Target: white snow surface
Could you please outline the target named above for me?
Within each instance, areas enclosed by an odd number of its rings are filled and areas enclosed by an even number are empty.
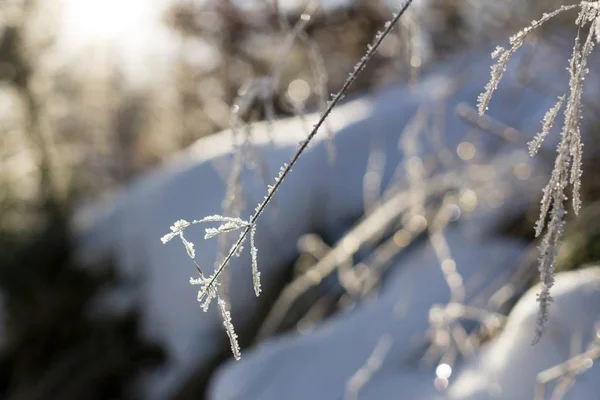
[[[500,398],[512,399],[531,398],[536,373],[569,357],[561,346],[553,346],[555,322],[568,338],[574,329],[588,332],[596,319],[595,292],[582,289],[589,286],[581,277],[596,282],[597,272],[567,275],[557,281],[557,300],[549,332],[538,346],[530,347],[536,306],[532,293],[524,298],[513,312],[507,330],[452,375],[450,390],[445,395],[434,389],[432,370],[421,370],[413,360],[414,345],[423,340],[430,306],[448,301],[448,290],[432,249],[425,244],[400,259],[385,282],[380,295],[348,313],[332,318],[307,334],[292,333],[266,341],[254,349],[242,351],[242,361],[225,365],[211,386],[210,397],[216,399],[301,399],[342,398],[347,380],[362,366],[382,335],[391,334],[394,342],[382,369],[362,390],[360,398],[379,399],[392,398],[417,399],[448,397],[455,399],[490,398],[489,385],[497,383],[501,387]],[[256,243],[263,286],[267,288],[297,254],[296,243],[301,234],[317,231],[338,239],[363,210],[363,175],[372,149],[384,150],[386,162],[382,182],[387,183],[404,155],[397,142],[406,125],[419,109],[442,116],[443,144],[453,153],[461,141],[472,140],[490,160],[526,162],[535,170],[530,181],[511,180],[514,186],[500,208],[476,210],[471,217],[457,223],[446,234],[464,282],[472,282],[471,294],[513,265],[526,244],[489,235],[492,225],[539,196],[539,174],[536,163],[527,158],[525,144],[519,149],[488,133],[480,131],[456,116],[455,107],[462,103],[473,105],[489,77],[489,51],[485,49],[467,53],[429,72],[420,85],[391,87],[375,95],[349,101],[335,110],[330,118],[337,159],[329,164],[323,132],[306,151],[257,225]],[[165,245],[159,241],[176,219],[192,220],[220,213],[227,173],[232,159],[231,132],[224,132],[199,141],[173,160],[116,194],[81,210],[75,220],[82,258],[91,261],[113,256],[123,275],[137,280],[136,290],[125,289],[107,298],[107,306],[124,307],[135,303],[143,309],[143,333],[164,346],[170,358],[166,366],[144,381],[148,398],[166,398],[197,370],[228,346],[216,306],[204,314],[196,301],[197,289],[188,283],[195,270],[182,245],[174,240]],[[521,76],[515,59],[491,104],[490,114],[505,124],[519,129],[528,140],[536,133],[544,113],[556,100],[519,83]],[[287,162],[307,132],[299,118],[274,122],[272,139],[265,123],[254,126],[253,148],[268,167],[268,175],[274,177],[282,163]],[[254,296],[248,253],[230,263],[230,288],[233,323],[240,328],[251,322],[261,299]],[[557,51],[539,43],[535,51],[526,47],[522,52],[533,55],[533,66],[538,78],[560,86],[569,51]],[[186,237],[195,243],[197,263],[209,271],[215,261],[218,239],[204,240],[202,228],[186,230]],[[266,184],[255,170],[243,172],[244,197],[248,206],[241,218],[246,218],[266,193]],[[436,150],[428,140],[420,141],[425,155]],[[593,387],[587,380],[575,385],[574,391]],[[457,88],[444,98],[443,93],[453,87]],[[317,115],[308,115],[309,127]],[[597,84],[591,77],[585,84]]]
[[[587,349],[587,345],[594,339],[597,347],[599,330],[597,322],[600,315],[600,267],[589,267],[579,270],[558,274],[553,291],[554,302],[552,314],[548,328],[539,343],[532,345],[531,340],[536,321],[537,307],[536,297],[540,287],[535,287],[523,296],[512,311],[504,331],[463,367],[450,388],[448,397],[452,399],[534,399],[535,378],[538,373],[557,364],[561,363]],[[575,383],[562,399],[588,399],[597,398],[600,388],[600,369],[594,361],[589,369],[577,377]],[[546,393],[550,394],[555,388],[557,381],[553,381],[548,385]]]
[[[239,362],[231,362],[223,367],[214,381],[210,395],[210,399],[342,399],[348,379],[365,364],[380,337],[391,334],[394,342],[380,369],[359,392],[359,399],[450,399],[454,400],[533,399],[537,374],[574,356],[584,348],[573,351],[573,342],[579,338],[584,345],[596,336],[600,296],[600,267],[559,274],[553,291],[555,303],[548,329],[538,344],[532,345],[531,339],[535,328],[537,311],[536,295],[540,287],[533,287],[517,304],[511,313],[504,331],[487,344],[472,358],[453,372],[448,390],[442,393],[434,388],[434,369],[420,368],[411,353],[422,338],[427,326],[427,311],[433,303],[446,300],[444,285],[436,275],[435,258],[426,252],[402,265],[402,270],[393,276],[389,285],[379,299],[350,314],[335,319],[304,335],[291,335],[264,343]],[[457,261],[463,274],[486,268],[501,267],[505,257],[519,251],[515,244],[500,241],[465,251]],[[594,399],[600,388],[600,369],[593,363],[589,370],[580,375],[564,399]],[[449,234],[449,242],[455,245],[465,240],[455,231]],[[551,393],[557,382],[548,385],[547,393]],[[497,265],[480,261],[494,259]]]

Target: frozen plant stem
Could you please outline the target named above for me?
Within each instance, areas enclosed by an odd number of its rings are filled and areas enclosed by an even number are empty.
[[[318,132],[318,131],[333,109],[337,105],[365,67],[368,62],[376,52],[387,35],[388,35],[414,0],[407,0],[393,16],[391,20],[386,23],[383,31],[377,34],[373,44],[369,46],[366,53],[356,65],[340,90],[336,93],[307,137],[300,145],[288,164],[284,164],[273,186],[270,188],[266,197],[257,207],[247,226],[241,230],[239,237],[219,266],[206,286],[206,290],[210,289],[233,256],[238,253],[240,247],[244,242],[251,229],[256,223],[290,171],[295,165],[301,155]]]
[[[577,5],[563,6],[552,12],[544,14],[539,21],[534,21],[527,27],[509,38],[510,48],[505,48],[499,45],[492,54],[492,59],[498,60],[491,68],[491,80],[485,85],[485,90],[478,98],[478,111],[480,115],[484,115],[487,110],[493,94],[496,90],[507,68],[507,65],[512,55],[523,46],[525,37],[531,32],[559,14],[577,7]]]
[[[566,94],[559,97],[557,102],[545,115],[542,122],[542,130],[529,144],[529,153],[533,156],[538,152],[552,127],[557,116],[564,104],[564,120],[557,149],[557,154],[549,182],[543,190],[539,217],[535,229],[536,237],[544,234],[540,246],[539,269],[542,287],[537,299],[540,304],[535,331],[534,343],[541,339],[548,317],[548,312],[552,299],[550,293],[554,280],[557,253],[562,237],[566,212],[565,205],[567,200],[566,187],[572,185],[572,202],[573,210],[576,216],[581,208],[580,191],[581,185],[583,145],[580,130],[583,82],[588,72],[588,59],[596,43],[600,41],[600,1],[582,1],[577,5],[563,6],[552,12],[544,14],[539,21],[533,21],[529,26],[510,38],[508,49],[500,46],[492,53],[492,58],[498,60],[491,68],[491,78],[478,100],[478,110],[481,115],[486,111],[494,91],[496,90],[512,54],[522,46],[526,35],[547,21],[559,14],[577,7],[580,9],[575,22],[577,32],[569,65],[569,88]],[[581,43],[580,34],[585,26],[589,28],[585,42]]]
[[[202,303],[202,310],[207,311],[211,301],[216,298],[218,305],[220,309],[224,327],[230,340],[232,352],[236,360],[240,359],[241,355],[237,338],[226,301],[218,294],[218,288],[223,282],[219,278],[232,257],[240,254],[243,245],[250,233],[250,249],[254,290],[257,297],[261,293],[260,280],[260,274],[257,263],[257,250],[255,246],[255,237],[256,223],[275,194],[300,157],[326,120],[335,106],[336,106],[376,52],[385,38],[391,31],[411,4],[413,0],[407,0],[386,24],[383,30],[376,35],[373,44],[369,46],[366,53],[356,65],[337,94],[335,94],[306,138],[300,145],[288,164],[284,164],[281,168],[274,184],[268,187],[267,194],[262,202],[258,204],[252,217],[247,221],[234,217],[215,215],[190,222],[183,220],[176,221],[171,228],[170,232],[163,236],[161,240],[164,244],[176,237],[180,238],[185,247],[189,257],[194,262],[201,278],[190,278],[190,283],[194,285],[201,285],[198,295],[198,301]],[[184,230],[191,225],[205,222],[212,223],[221,223],[217,228],[213,227],[205,229],[205,240],[221,234],[237,231],[241,231],[238,238],[210,277],[206,277],[194,259],[195,255],[194,245],[184,237]]]

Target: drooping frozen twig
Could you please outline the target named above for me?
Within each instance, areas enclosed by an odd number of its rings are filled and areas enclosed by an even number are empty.
[[[488,106],[493,94],[497,88],[502,77],[507,68],[507,65],[512,55],[523,45],[523,41],[526,35],[560,13],[577,7],[577,5],[572,5],[568,6],[562,6],[558,9],[552,12],[544,14],[540,20],[535,20],[527,27],[516,34],[510,37],[509,41],[510,47],[507,49],[499,45],[492,54],[492,59],[498,60],[491,68],[491,78],[485,87],[485,91],[478,97],[478,111],[482,116],[488,108]]]
[[[591,28],[583,45],[581,45],[578,34],[576,38],[570,63],[569,95],[564,112],[565,119],[561,134],[561,139],[558,146],[556,159],[549,183],[544,189],[540,216],[536,225],[536,235],[540,235],[545,227],[547,231],[540,247],[540,271],[542,283],[542,291],[539,295],[540,309],[534,342],[538,341],[543,332],[551,299],[549,291],[554,282],[555,260],[563,232],[565,211],[564,207],[567,197],[564,193],[569,184],[573,185],[572,198],[572,203],[575,214],[581,209],[580,186],[582,155],[582,146],[580,128],[582,101],[583,81],[587,72],[587,61],[595,42],[594,35],[595,27],[599,22],[597,8],[589,8],[583,5],[577,20],[577,24],[583,24],[592,18]],[[545,221],[550,214],[550,221],[546,226]],[[589,15],[593,12],[594,16]]]
[[[491,57],[498,60],[492,67],[491,78],[478,100],[478,110],[481,115],[486,111],[493,93],[496,89],[512,54],[522,46],[524,37],[535,28],[562,12],[579,7],[580,11],[575,21],[578,30],[568,68],[570,76],[568,94],[559,98],[557,103],[546,113],[542,122],[542,130],[529,144],[529,151],[532,156],[538,152],[544,139],[549,132],[565,100],[564,121],[561,131],[561,139],[557,148],[557,154],[552,172],[548,184],[543,190],[539,217],[535,229],[536,236],[540,236],[546,230],[540,246],[539,269],[543,288],[537,298],[540,304],[534,342],[538,341],[542,334],[548,317],[548,309],[551,302],[550,290],[554,283],[554,274],[557,251],[561,241],[564,224],[566,197],[565,192],[568,185],[572,185],[572,203],[574,211],[577,215],[581,207],[580,195],[583,145],[581,138],[580,125],[582,102],[583,82],[588,72],[588,59],[596,43],[600,38],[600,1],[583,1],[576,5],[562,6],[553,12],[545,14],[539,21],[534,21],[529,26],[510,38],[510,48],[498,47]],[[580,36],[582,29],[588,25],[589,29],[585,42],[581,44]]]

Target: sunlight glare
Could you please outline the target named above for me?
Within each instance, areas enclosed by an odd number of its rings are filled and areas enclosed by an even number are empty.
[[[146,0],[63,0],[63,27],[71,39],[89,44],[114,40],[126,33],[147,23],[147,18],[153,2]]]

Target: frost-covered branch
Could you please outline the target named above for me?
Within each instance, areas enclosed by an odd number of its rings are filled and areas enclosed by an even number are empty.
[[[542,290],[538,297],[540,305],[534,342],[538,341],[542,334],[548,317],[548,309],[552,299],[549,291],[553,285],[557,251],[562,239],[565,214],[566,190],[567,186],[572,185],[572,206],[576,215],[581,208],[580,191],[581,184],[583,144],[581,139],[580,126],[582,103],[583,82],[588,72],[588,59],[595,45],[600,39],[600,1],[583,1],[576,5],[563,6],[552,12],[543,15],[539,21],[533,21],[529,26],[510,38],[508,50],[500,46],[492,53],[492,58],[498,60],[492,67],[491,78],[478,100],[478,110],[481,115],[487,110],[490,100],[500,81],[512,54],[520,48],[526,35],[553,17],[565,11],[580,7],[575,23],[578,30],[568,68],[570,76],[568,93],[559,97],[557,103],[544,115],[541,132],[528,144],[530,155],[534,156],[541,147],[565,101],[563,125],[561,129],[561,139],[557,148],[557,154],[552,172],[548,184],[543,190],[539,218],[535,227],[536,236],[544,235],[540,244],[539,270],[542,283]],[[580,35],[584,27],[589,28],[585,42],[581,44]]]
[[[269,190],[267,195],[263,201],[256,207],[255,212],[250,220],[250,224],[254,224],[260,217],[278,189],[298,160],[301,155],[306,149],[335,106],[339,103],[349,88],[354,82],[378,49],[385,38],[391,31],[400,18],[410,5],[413,0],[407,0],[400,10],[394,14],[393,18],[385,24],[384,30],[376,35],[374,43],[368,47],[368,51],[362,59],[357,63],[342,87],[333,97],[329,103],[327,108],[323,113],[305,140],[301,142],[300,146],[291,159],[290,162],[282,166],[273,186]],[[215,272],[215,280],[222,271],[241,245],[250,231],[250,227],[246,227],[241,233],[237,241],[232,247],[230,251]]]
[[[197,285],[201,287],[198,293],[198,300],[201,304],[202,309],[206,312],[211,304],[212,300],[216,299],[222,316],[223,324],[230,341],[233,355],[236,359],[240,359],[241,354],[234,327],[231,321],[230,311],[228,310],[226,301],[219,295],[218,288],[219,284],[215,274],[205,277],[203,272],[199,265],[194,261],[195,255],[194,244],[185,238],[184,233],[185,229],[194,224],[215,222],[220,224],[219,226],[206,228],[204,238],[209,239],[221,234],[232,232],[241,229],[249,229],[251,233],[250,236],[250,250],[252,261],[252,269],[254,290],[257,297],[261,293],[260,274],[257,265],[257,257],[258,251],[255,245],[255,234],[256,226],[242,219],[217,215],[212,215],[199,220],[195,220],[191,222],[182,219],[175,222],[170,228],[171,232],[168,233],[161,238],[162,243],[166,243],[178,236],[184,245],[189,256],[197,267],[200,276],[197,278],[190,277],[190,284]],[[241,251],[241,246],[239,246],[236,251],[235,255],[239,255]]]
[[[364,69],[366,65],[377,51],[383,41],[389,34],[412,3],[412,0],[407,0],[385,25],[383,30],[376,35],[372,45],[369,45],[366,53],[356,65],[344,83],[342,87],[331,99],[315,125],[289,161],[281,167],[273,185],[268,188],[267,194],[262,202],[258,204],[253,215],[248,221],[216,215],[192,222],[181,220],[177,221],[171,228],[171,232],[165,235],[161,240],[165,243],[177,236],[181,239],[191,259],[194,259],[193,244],[184,238],[183,231],[192,224],[204,222],[220,222],[221,226],[206,229],[205,238],[210,238],[216,235],[239,230],[240,234],[237,240],[215,270],[213,274],[205,278],[200,267],[196,264],[200,275],[200,279],[191,278],[190,283],[202,285],[197,299],[203,304],[203,309],[206,310],[212,299],[217,298],[222,314],[225,327],[231,342],[233,354],[236,359],[240,358],[239,347],[226,303],[219,297],[216,287],[219,283],[219,277],[233,257],[240,254],[241,249],[250,233],[252,266],[255,295],[260,295],[260,275],[257,264],[257,251],[254,241],[256,224],[266,208],[285,179],[325,122],[333,109],[344,97],[347,91]]]
[[[491,78],[485,87],[485,91],[478,97],[478,110],[481,116],[486,112],[493,94],[497,88],[502,77],[507,68],[507,65],[511,57],[516,51],[522,47],[524,39],[530,32],[539,27],[552,18],[563,12],[576,8],[577,5],[562,6],[558,9],[549,13],[545,13],[539,21],[535,20],[527,27],[516,34],[510,37],[509,41],[510,47],[507,49],[499,45],[491,55],[497,61],[491,68]]]

